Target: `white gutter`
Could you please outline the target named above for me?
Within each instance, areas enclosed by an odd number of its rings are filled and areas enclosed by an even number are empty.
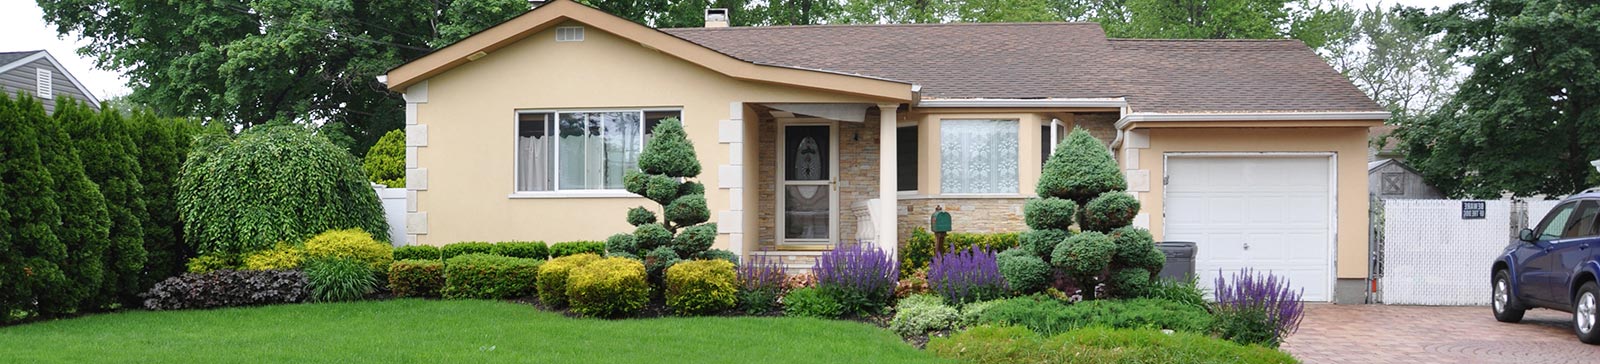
[[[920,100],[918,106],[924,108],[966,108],[989,107],[1007,107],[1030,108],[1052,107],[1095,108],[1126,107],[1126,99],[1120,98],[1091,98],[1069,99],[928,99]]]
[[[1132,123],[1145,122],[1198,122],[1221,121],[1319,121],[1342,120],[1386,120],[1392,115],[1388,112],[1380,111],[1371,112],[1277,112],[1243,113],[1133,113],[1124,115],[1114,126],[1119,129],[1123,129]]]

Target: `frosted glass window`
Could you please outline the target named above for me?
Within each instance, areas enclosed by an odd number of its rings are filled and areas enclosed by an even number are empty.
[[[1019,181],[1018,160],[1019,138],[1017,120],[943,120],[940,125],[940,152],[941,192],[945,194],[1002,194],[1017,193]]]

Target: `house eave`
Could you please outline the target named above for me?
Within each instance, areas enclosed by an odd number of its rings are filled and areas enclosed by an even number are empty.
[[[919,101],[917,106],[921,108],[1121,108],[1128,105],[1124,98],[1118,97],[1116,98],[1057,98],[1035,99],[989,98],[955,99],[924,99]]]
[[[1159,113],[1139,112],[1126,114],[1116,122],[1115,127],[1120,130],[1142,122],[1210,122],[1233,121],[1382,121],[1391,117],[1391,113],[1384,111],[1361,111],[1357,112],[1290,112],[1228,113]]]

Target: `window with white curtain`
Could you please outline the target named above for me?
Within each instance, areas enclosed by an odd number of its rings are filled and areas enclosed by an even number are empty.
[[[681,118],[681,110],[621,110],[569,111],[519,111],[517,120],[516,187],[517,192],[534,192],[576,190],[622,190],[622,177],[626,172],[638,169],[638,157],[655,126],[666,118]]]
[[[1019,133],[1017,120],[942,120],[940,126],[940,153],[941,191],[945,194],[1006,194],[1018,192],[1019,176],[1018,165]]]

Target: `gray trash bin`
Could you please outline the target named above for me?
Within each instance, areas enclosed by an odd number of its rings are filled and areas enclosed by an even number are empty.
[[[1158,242],[1158,248],[1166,255],[1166,262],[1158,277],[1184,281],[1195,275],[1195,258],[1197,249],[1196,242]]]

